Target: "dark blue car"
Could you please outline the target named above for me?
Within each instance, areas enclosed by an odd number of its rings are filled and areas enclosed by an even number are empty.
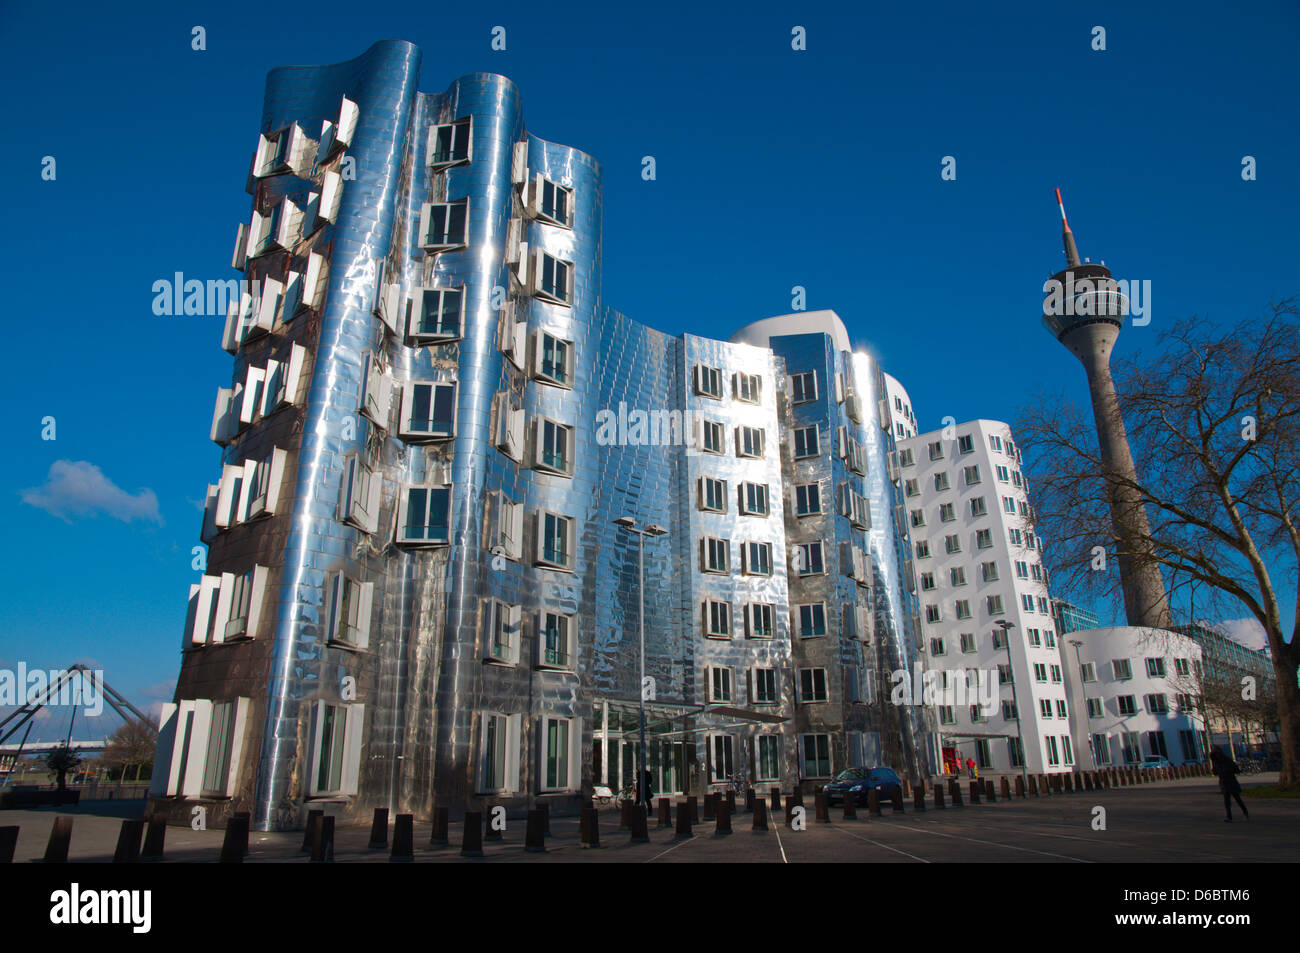
[[[824,790],[828,805],[834,805],[841,802],[845,797],[852,795],[859,806],[868,804],[869,791],[873,788],[878,791],[878,796],[881,803],[888,803],[894,796],[896,792],[901,792],[901,781],[898,776],[892,769],[885,767],[854,767],[841,772]]]

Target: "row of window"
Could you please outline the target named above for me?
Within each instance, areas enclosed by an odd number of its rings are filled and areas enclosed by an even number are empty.
[[[1019,515],[1030,520],[1034,519],[1035,513],[1032,507],[1024,500],[1018,501],[1012,497],[1003,496],[1002,501],[1003,511],[1010,515]],[[980,496],[969,500],[970,517],[982,517],[988,515],[987,502],[986,497]],[[940,503],[938,510],[940,522],[951,522],[956,521],[955,504],[951,502]],[[925,527],[926,521],[924,509],[918,508],[909,511],[912,528]]]
[[[697,395],[719,400],[724,399],[723,388],[724,375],[722,369],[698,363],[692,369],[693,391]],[[761,375],[738,372],[731,377],[732,393],[733,399],[741,402],[755,404],[760,403],[762,398],[762,379]]]
[[[342,177],[335,171],[327,171],[322,175],[321,190],[309,192],[307,204],[301,209],[291,198],[285,197],[266,210],[255,210],[248,225],[241,223],[238,227],[232,265],[238,270],[244,270],[250,261],[275,252],[293,252],[299,243],[308,239],[325,225],[334,223],[337,219],[343,187]]]
[[[150,788],[152,795],[188,798],[227,798],[235,795],[250,702],[248,697],[226,700],[196,699],[162,704],[155,763]]]
[[[1012,545],[1024,547],[1032,551],[1039,550],[1041,540],[1031,531],[1022,531],[1018,529],[1009,529],[1008,538]],[[989,549],[993,547],[992,530],[985,528],[975,530],[974,537],[975,546],[977,550]],[[952,554],[963,552],[960,534],[944,536],[945,553]],[[914,545],[916,559],[925,559],[931,556],[930,540],[918,540]],[[924,514],[915,509],[911,514],[912,526],[924,526]]]
[[[244,382],[235,383],[234,388],[219,388],[210,435],[212,440],[222,446],[227,445],[244,430],[284,406],[296,403],[306,354],[305,348],[293,343],[287,353],[281,353],[278,359],[270,359],[264,367],[248,366]]]
[[[1020,452],[1009,438],[1004,441],[998,435],[989,435],[990,449],[1000,452],[1004,452],[1019,463],[1021,459]],[[974,452],[974,435],[967,434],[957,436],[957,448],[959,456],[966,455]],[[945,459],[943,440],[930,442],[927,446],[928,460],[935,461]],[[901,451],[899,463],[903,466],[910,466],[914,464],[913,451],[909,448]]]
[[[1015,561],[1016,578],[1046,582],[1046,573],[1039,564],[1030,565],[1023,561]],[[996,561],[989,561],[979,564],[980,580],[985,583],[995,582],[999,580],[999,567]],[[949,582],[954,587],[964,587],[967,583],[965,567],[956,566],[949,569]],[[923,572],[920,576],[920,587],[922,591],[931,591],[937,588],[934,572]]]
[[[1034,612],[1036,607],[1038,612],[1050,615],[1050,605],[1046,597],[1036,597],[1026,594],[1021,594],[1021,609],[1026,612]],[[1003,615],[1005,610],[1002,595],[988,595],[986,599],[986,614],[993,618]],[[942,609],[938,603],[926,603],[925,608],[925,619],[927,623],[938,623],[944,620]],[[956,600],[954,604],[955,618],[960,620],[973,618],[969,600]]]
[[[571,671],[575,666],[577,646],[575,618],[567,614],[551,610],[540,610],[533,617],[533,630],[536,649],[535,663],[539,668]],[[522,620],[522,607],[493,599],[486,603],[483,617],[484,661],[498,664],[517,665],[521,660],[523,631]]]
[[[1151,693],[1143,697],[1144,709],[1148,714],[1165,715],[1171,713],[1168,698],[1164,693]],[[1120,716],[1134,716],[1137,712],[1136,697],[1131,695],[1116,696],[1113,707],[1114,713]],[[1103,699],[1092,697],[1087,699],[1089,718],[1105,718],[1105,707]],[[1185,712],[1194,712],[1197,708],[1191,695],[1178,692],[1174,698],[1179,710]]]
[[[1178,677],[1188,677],[1194,672],[1196,677],[1200,677],[1201,669],[1200,660],[1177,657],[1174,660],[1175,672]],[[1168,677],[1165,657],[1148,657],[1144,659],[1146,674],[1148,678],[1163,678]],[[1131,659],[1115,659],[1111,662],[1113,678],[1117,680],[1130,680],[1133,676]],[[1082,666],[1083,681],[1088,682],[1096,680],[1094,663],[1088,663]]]
[[[702,633],[706,638],[733,639],[733,606],[729,601],[713,598],[702,601],[700,608]],[[822,602],[792,604],[790,611],[792,628],[797,636],[804,639],[822,637],[828,635],[826,603]],[[742,612],[743,637],[751,639],[772,639],[775,634],[775,606],[769,603],[752,602],[744,604]],[[845,637],[868,640],[871,633],[871,615],[868,607],[849,602],[842,606],[843,631]]]
[[[222,340],[222,348],[233,355],[244,344],[292,322],[299,315],[307,311],[319,311],[328,283],[328,266],[323,255],[313,252],[308,255],[303,271],[289,270],[284,282],[268,278],[251,283],[251,288],[229,298]]]
[[[284,470],[287,459],[287,452],[277,448],[261,460],[249,459],[241,465],[225,465],[220,482],[216,485],[208,485],[201,538],[205,543],[210,541],[219,533],[235,525],[252,521],[261,517],[275,514],[284,477]]]
[[[1120,732],[1115,738],[1119,751],[1113,752],[1111,735],[1103,733],[1089,735],[1089,742],[1096,764],[1103,765],[1118,763],[1129,764],[1139,764],[1148,756],[1170,757],[1170,750],[1163,731],[1151,730],[1140,734],[1136,732]],[[1195,731],[1190,729],[1180,729],[1178,733],[1183,761],[1198,761],[1202,759],[1201,747]]]

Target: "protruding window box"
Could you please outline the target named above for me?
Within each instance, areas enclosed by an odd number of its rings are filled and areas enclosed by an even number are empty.
[[[529,215],[539,221],[565,228],[573,228],[574,194],[573,189],[558,184],[537,173],[531,181],[525,183],[522,196],[523,204]]]
[[[409,382],[402,386],[402,405],[399,429],[399,435],[409,442],[421,442],[447,440],[455,437],[456,409],[456,385],[452,383]]]
[[[538,380],[571,390],[573,384],[573,343],[544,331],[538,331],[535,336],[533,377]]]
[[[279,250],[292,250],[298,241],[303,214],[294,203],[287,197],[266,212],[254,212],[248,234],[247,259],[252,259]]]
[[[370,582],[360,583],[340,571],[330,574],[326,596],[326,622],[325,639],[330,645],[352,650],[366,650],[369,645],[374,585]]]
[[[497,394],[494,421],[494,442],[498,449],[517,462],[522,462],[525,430],[525,417],[523,409],[515,404],[513,395],[507,392]]]
[[[362,364],[364,369],[361,390],[360,412],[382,429],[387,429],[391,399],[392,380],[379,356],[370,352],[362,352]]]
[[[575,666],[573,627],[571,616],[562,613],[547,610],[538,613],[537,620],[536,640],[538,649],[537,668],[549,670],[572,671]]]
[[[522,606],[508,604],[494,599],[486,602],[484,660],[492,663],[514,665],[519,663],[522,631]]]
[[[408,340],[413,344],[428,345],[443,344],[459,340],[462,335],[464,304],[464,290],[457,288],[419,288],[406,299],[406,331]]]
[[[450,541],[449,525],[451,500],[451,487],[447,485],[423,485],[404,488],[399,501],[397,544],[405,546],[446,546]]]
[[[425,203],[422,208],[419,226],[419,244],[428,252],[442,252],[460,249],[467,247],[469,208],[468,199],[446,203]]]
[[[341,100],[339,112],[335,120],[324,120],[317,155],[317,165],[330,160],[335,153],[347,150],[350,146],[355,133],[359,117],[359,108],[357,104],[346,97]]]
[[[555,257],[538,248],[531,250],[533,260],[527,286],[531,294],[538,299],[560,305],[571,306],[573,301],[574,287],[574,267],[573,263]]]
[[[574,568],[576,543],[576,522],[574,518],[547,511],[540,511],[536,518],[536,543],[535,564],[539,566],[571,572]]]
[[[536,422],[534,430],[534,444],[533,469],[543,472],[566,477],[573,476],[575,435],[574,428],[543,417]]]
[[[363,463],[355,454],[346,461],[342,475],[340,491],[340,520],[372,534],[376,529],[382,490],[382,478]]]
[[[431,170],[438,171],[454,166],[469,163],[472,158],[472,120],[468,117],[450,123],[436,124],[430,128],[427,144],[428,161]]]
[[[304,131],[296,122],[270,134],[260,136],[254,163],[254,177],[261,178],[286,173],[301,174],[304,170],[306,156],[311,144]]]

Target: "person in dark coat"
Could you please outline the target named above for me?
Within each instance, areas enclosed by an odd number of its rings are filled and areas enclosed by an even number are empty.
[[[1244,817],[1249,820],[1249,813],[1241,797],[1242,788],[1237,778],[1239,769],[1235,762],[1225,754],[1219,747],[1215,746],[1211,752],[1210,757],[1213,773],[1218,777],[1220,789],[1223,795],[1227,823],[1232,821],[1231,802],[1234,797]]]
[[[648,809],[653,803],[653,779],[650,771],[647,769],[642,771],[641,776],[642,783],[638,787],[636,794],[636,803],[641,804],[644,795],[644,804]]]

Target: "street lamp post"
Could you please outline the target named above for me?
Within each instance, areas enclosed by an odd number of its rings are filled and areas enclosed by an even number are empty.
[[[1013,705],[1015,712],[1017,731],[1017,743],[1021,762],[1022,780],[1027,790],[1028,785],[1027,772],[1027,758],[1023,743],[1023,739],[1016,686],[1014,675],[1014,664],[1011,653],[1010,646],[1009,630],[1015,627],[1014,624],[1004,619],[997,619],[994,623],[1001,628],[1008,660],[1009,676],[1013,698]]]
[[[638,528],[634,519],[626,516],[615,519],[614,523],[635,534],[638,542],[638,593],[639,601],[638,620],[639,642],[639,681],[638,692],[639,714],[639,768],[637,778],[637,790],[642,808],[648,811],[648,792],[645,785],[647,770],[646,748],[645,685],[644,581],[644,540],[646,536],[655,537],[666,534],[667,530],[656,524],[649,524],[643,528]]]
[[[1087,708],[1088,698],[1086,692],[1086,684],[1083,677],[1080,649],[1083,641],[1075,639],[1069,639],[1070,644],[1074,647],[1076,656],[1076,667],[1080,684],[1080,692],[1084,701],[1084,711],[1082,715],[1085,737],[1092,762],[1093,771],[1098,767],[1096,753],[1093,747],[1092,736],[1088,728],[1088,713]]]

